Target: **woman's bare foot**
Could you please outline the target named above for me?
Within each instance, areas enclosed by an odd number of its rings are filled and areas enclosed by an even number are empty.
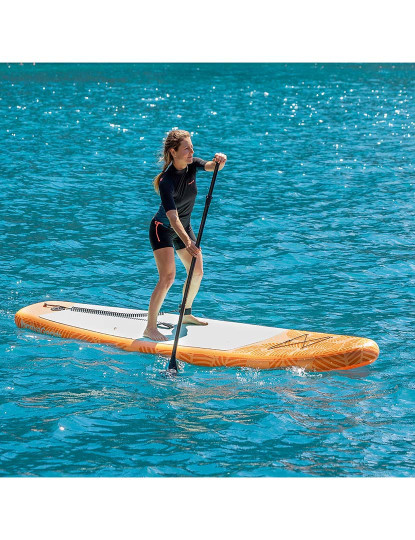
[[[183,318],[183,324],[202,325],[208,325],[208,323],[204,321],[202,321],[190,314],[191,315],[185,315]]]
[[[152,329],[147,327],[144,331],[143,333],[143,337],[147,337],[152,340],[157,341],[166,341],[169,339],[168,338],[156,329]]]

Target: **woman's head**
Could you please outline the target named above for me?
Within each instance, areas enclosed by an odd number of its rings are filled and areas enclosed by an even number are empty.
[[[164,142],[162,160],[164,164],[162,172],[154,179],[154,186],[157,193],[161,176],[175,159],[184,162],[184,160],[190,160],[193,155],[193,149],[190,138],[190,133],[183,130],[171,130],[168,134]],[[188,144],[181,144],[186,143]]]
[[[182,130],[174,130],[169,132],[165,140],[164,145],[163,154],[163,158],[165,162],[170,162],[177,157],[177,154],[183,142],[188,138],[190,142],[190,133],[186,131]]]

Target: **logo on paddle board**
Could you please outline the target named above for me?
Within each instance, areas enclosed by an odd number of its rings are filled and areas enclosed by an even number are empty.
[[[36,332],[49,335],[56,337],[62,338],[62,334],[58,332],[55,332],[44,327],[40,327],[29,324],[23,321],[21,321],[20,327],[26,329]]]
[[[331,339],[331,336],[316,338],[308,340],[309,333],[305,333],[300,335],[296,337],[278,344],[273,345],[267,349],[271,350],[279,348],[297,345],[301,345],[301,349],[306,348],[321,342]]]

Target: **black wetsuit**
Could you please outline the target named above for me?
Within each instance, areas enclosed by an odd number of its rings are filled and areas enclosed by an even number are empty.
[[[176,250],[185,248],[184,244],[171,226],[166,213],[170,210],[176,209],[180,220],[189,237],[194,241],[196,240],[190,221],[191,215],[197,194],[196,177],[197,168],[203,168],[207,162],[199,158],[194,157],[192,163],[182,170],[177,170],[172,163],[162,176],[159,183],[159,189],[161,200],[161,204],[158,211],[151,221],[149,233],[150,241],[153,250],[174,246]]]

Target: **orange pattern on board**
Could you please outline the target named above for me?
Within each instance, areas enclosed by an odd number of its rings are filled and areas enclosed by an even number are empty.
[[[192,347],[178,347],[176,356],[179,360],[197,365],[211,367],[247,367],[263,369],[289,368],[294,366],[313,371],[323,371],[351,369],[369,364],[375,361],[379,354],[378,345],[372,340],[364,338],[294,330],[287,330],[279,335],[257,343],[227,351]],[[40,318],[41,316],[50,312],[50,307],[44,307],[44,301],[24,308],[17,312],[15,316],[16,325],[40,333],[66,338],[111,345],[127,351],[133,351],[170,356],[172,351],[172,345],[159,342],[136,340],[108,335],[69,326]],[[67,302],[59,302],[59,304],[69,308],[75,304]]]

